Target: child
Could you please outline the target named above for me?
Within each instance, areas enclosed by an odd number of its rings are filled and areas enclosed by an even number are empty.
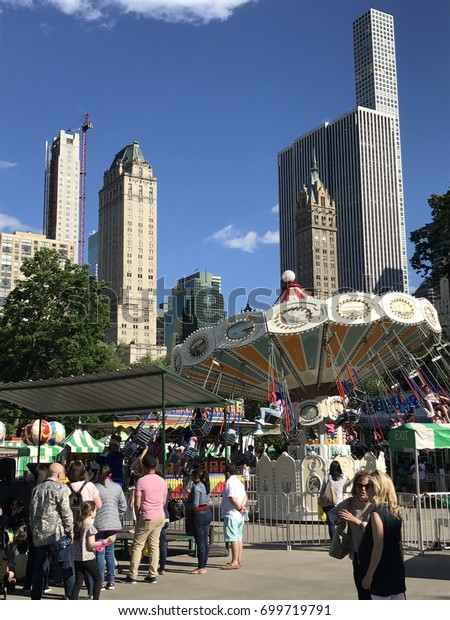
[[[78,600],[80,590],[87,573],[91,576],[94,582],[93,591],[93,600],[99,600],[102,583],[102,578],[99,571],[95,556],[94,549],[100,550],[105,546],[113,543],[116,536],[111,536],[104,540],[95,540],[95,536],[97,531],[93,524],[96,514],[96,507],[93,501],[89,500],[83,502],[79,511],[75,519],[74,528],[74,553],[75,575],[75,583],[72,594],[72,600]]]

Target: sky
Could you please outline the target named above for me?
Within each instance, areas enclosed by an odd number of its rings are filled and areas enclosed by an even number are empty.
[[[249,294],[252,307],[273,303],[280,282],[277,154],[304,133],[355,108],[353,67],[352,22],[371,7],[394,15],[407,235],[432,219],[427,199],[433,194],[445,194],[449,188],[450,62],[450,5],[447,0],[103,0],[0,0],[0,231],[29,230],[42,233],[45,144],[61,130],[79,126],[86,111],[94,126],[87,134],[86,237],[98,227],[98,193],[116,153],[136,139],[158,180],[158,277],[160,281],[160,302],[178,279],[202,269],[221,276],[226,303],[231,315],[245,307]],[[421,283],[421,277],[409,269],[411,292]],[[415,250],[408,240],[408,259]]]

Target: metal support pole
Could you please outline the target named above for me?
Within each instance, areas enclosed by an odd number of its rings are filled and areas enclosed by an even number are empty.
[[[420,488],[419,469],[419,461],[418,457],[419,451],[415,445],[414,450],[414,457],[416,472],[416,484],[417,506],[418,525],[419,545],[419,551],[420,555],[424,555],[423,540],[423,531],[422,527],[423,523],[422,515],[421,496]]]
[[[162,378],[162,435],[161,439],[162,449],[162,473],[165,478],[166,472],[166,421],[165,398],[165,373],[163,372],[161,376]]]

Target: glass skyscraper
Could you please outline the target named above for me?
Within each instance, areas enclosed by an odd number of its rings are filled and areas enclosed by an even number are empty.
[[[356,91],[356,108],[333,121],[325,123],[302,136],[278,154],[280,223],[280,246],[281,272],[293,268],[304,259],[301,247],[295,241],[295,209],[299,193],[309,178],[312,154],[315,150],[322,181],[335,201],[338,238],[338,255],[340,290],[363,290],[378,293],[394,290],[408,292],[406,243],[402,180],[401,154],[393,20],[392,16],[371,9],[353,23]]]

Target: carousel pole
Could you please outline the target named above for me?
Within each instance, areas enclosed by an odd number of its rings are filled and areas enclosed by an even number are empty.
[[[39,417],[38,444],[37,458],[37,462],[38,466],[40,464],[41,446],[41,442],[42,422],[42,416]]]
[[[165,372],[162,372],[161,376],[162,378],[162,384],[161,388],[162,394],[162,435],[161,439],[162,451],[162,473],[165,479],[166,471],[166,422],[165,399]]]

